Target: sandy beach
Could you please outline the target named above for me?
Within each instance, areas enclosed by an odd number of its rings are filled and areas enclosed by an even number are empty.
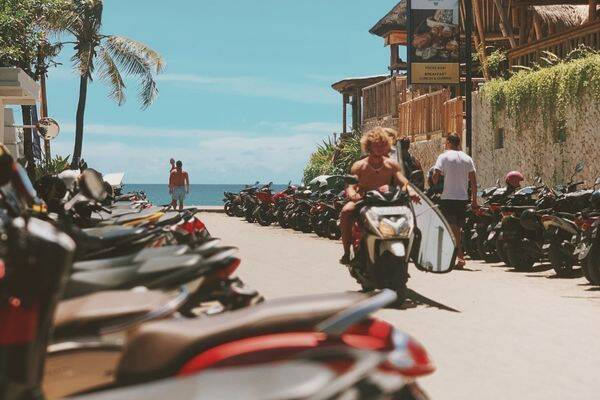
[[[424,344],[439,369],[431,376],[421,380],[426,391],[435,399],[593,399],[600,390],[600,382],[597,377],[600,366],[600,342],[597,337],[600,324],[600,290],[587,284],[584,278],[558,279],[549,266],[539,266],[531,273],[517,273],[503,267],[469,261],[466,271],[455,271],[448,275],[436,276],[412,269],[409,284],[411,291],[410,299],[402,310],[386,309],[377,314],[412,335]],[[222,238],[224,243],[239,246],[242,260],[239,274],[247,284],[257,289],[268,299],[287,296],[360,289],[345,269],[337,263],[341,248],[339,243],[277,227],[263,227],[221,214],[203,213],[202,217],[213,235]]]

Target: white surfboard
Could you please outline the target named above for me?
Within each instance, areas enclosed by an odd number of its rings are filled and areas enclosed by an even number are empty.
[[[446,273],[451,271],[455,263],[457,251],[456,244],[456,240],[448,223],[437,206],[429,200],[429,198],[417,188],[412,188],[420,195],[421,199],[420,205],[413,203],[416,219],[416,225],[420,232],[421,236],[420,246],[418,255],[413,256],[413,260],[418,268],[425,271],[435,273]]]
[[[416,219],[416,223],[421,235],[420,246],[418,253],[413,255],[413,261],[419,269],[429,272],[436,273],[446,273],[451,271],[455,263],[457,253],[456,244],[456,239],[453,234],[449,224],[444,217],[439,209],[426,195],[413,185],[411,185],[421,198],[420,204],[413,203]],[[403,165],[399,142],[397,142],[395,155],[402,169]]]

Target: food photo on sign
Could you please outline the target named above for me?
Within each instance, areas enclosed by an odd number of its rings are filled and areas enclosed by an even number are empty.
[[[412,79],[414,83],[427,79],[428,71],[436,75],[435,79],[449,83],[458,79],[458,70],[457,66],[460,61],[460,49],[459,40],[460,36],[459,17],[459,5],[458,0],[410,0],[410,6],[409,23],[410,27],[409,50],[410,54],[409,61],[411,65]],[[436,66],[431,64],[440,64]]]

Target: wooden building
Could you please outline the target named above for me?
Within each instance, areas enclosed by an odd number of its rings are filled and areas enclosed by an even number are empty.
[[[363,78],[347,78],[331,86],[342,95],[343,117],[342,135],[348,132],[348,103],[352,108],[351,126],[353,131],[360,127],[364,130],[378,125],[393,127],[403,134],[421,137],[440,131],[444,133],[463,130],[459,118],[464,106],[462,96],[465,92],[465,85],[442,86],[418,85],[408,86],[406,76],[407,64],[400,56],[400,46],[406,46],[408,41],[407,28],[407,1],[403,0],[398,3],[373,26],[369,32],[382,38],[385,45],[390,48],[390,60],[387,68],[389,75],[380,75]],[[596,0],[459,0],[461,4],[461,22],[464,33],[464,7],[467,1],[471,1],[473,12],[473,36],[472,51],[477,53],[480,63],[474,66],[475,86],[491,77],[486,68],[486,57],[495,49],[506,50],[510,66],[520,65],[529,66],[538,61],[548,50],[562,57],[566,56],[568,52],[582,44],[595,48],[600,48],[600,21],[597,10]],[[430,121],[427,116],[430,112],[447,115],[440,120],[434,115]]]

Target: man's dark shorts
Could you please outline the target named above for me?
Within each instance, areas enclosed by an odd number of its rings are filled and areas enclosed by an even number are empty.
[[[441,200],[440,204],[440,208],[444,216],[449,224],[457,226],[461,228],[465,226],[464,225],[466,220],[466,212],[468,201],[458,200]]]

